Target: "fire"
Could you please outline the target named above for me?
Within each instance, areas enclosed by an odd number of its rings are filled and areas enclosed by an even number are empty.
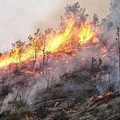
[[[79,34],[79,38],[80,38],[79,42],[80,44],[84,44],[88,42],[91,38],[95,36],[95,33],[93,32],[91,24],[87,24],[89,23],[86,24],[81,26]]]
[[[0,68],[3,67],[8,66],[10,64],[15,63],[19,63],[19,59],[18,54],[19,49],[17,48],[16,47],[12,53],[10,53],[10,52],[1,56],[0,59]]]
[[[25,46],[16,47],[11,50],[13,52],[9,52],[0,56],[0,68],[6,67],[10,65],[10,64],[14,64],[27,61],[32,59],[36,56],[38,57],[42,57],[43,55],[43,48],[45,53],[51,53],[53,54],[61,52],[61,51],[64,52],[72,51],[73,49],[72,47],[76,45],[74,44],[78,44],[82,45],[88,43],[95,35],[95,33],[92,28],[92,24],[90,23],[85,23],[79,26],[76,26],[75,24],[75,20],[76,19],[72,18],[65,21],[66,28],[65,26],[64,29],[61,33],[59,30],[54,34],[53,33],[47,34],[46,32],[45,37],[45,43],[39,42],[42,41],[40,37],[39,40],[37,37],[33,38],[32,38],[31,42],[24,45]]]
[[[68,43],[72,35],[72,30],[74,23],[73,19],[70,19],[68,22],[67,28],[66,29],[64,33],[63,34],[59,34],[54,37],[54,38],[49,40],[48,44],[46,46],[46,51],[51,52],[51,53],[59,51],[60,48]]]
[[[97,99],[102,99],[113,95],[114,93],[110,91],[108,92],[107,92],[101,95],[97,96]]]

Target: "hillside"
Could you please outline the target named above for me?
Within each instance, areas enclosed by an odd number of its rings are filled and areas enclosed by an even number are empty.
[[[50,120],[119,120],[120,118],[120,112],[119,114],[120,108],[120,94],[116,92],[111,91],[107,91],[104,93],[100,95],[101,94],[96,93],[96,89],[91,80],[82,81],[80,80],[81,75],[74,75],[67,77],[65,80],[60,82],[60,83],[53,86],[49,88],[43,90],[39,93],[38,94],[36,98],[36,102],[30,105],[24,105],[22,100],[18,102],[14,103],[13,111],[12,112],[8,111],[4,112],[0,114],[0,120]],[[13,104],[13,103],[9,103],[12,104]]]
[[[31,34],[25,42],[19,40],[12,44],[12,49],[0,54],[0,120],[120,120],[120,115],[119,113],[120,109],[119,101],[120,95],[120,50],[120,28],[114,26],[114,22],[107,18],[100,22],[96,13],[95,15],[94,13],[93,20],[89,21],[88,16],[86,13],[86,9],[81,7],[78,2],[71,5],[67,5],[65,8],[65,12],[64,16],[60,18],[60,22],[56,29],[50,28],[46,29],[43,33],[39,27],[32,37]]]

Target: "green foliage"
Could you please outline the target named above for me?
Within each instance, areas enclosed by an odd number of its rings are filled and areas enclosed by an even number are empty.
[[[18,110],[23,108],[26,107],[27,103],[26,105],[26,101],[25,103],[24,100],[13,100],[15,101],[11,101],[10,104],[12,104],[12,105],[15,109],[19,109]]]
[[[8,104],[11,104],[13,106],[13,110],[15,111],[11,111],[11,110],[5,112],[5,116],[6,120],[20,120],[24,119],[26,115],[29,115],[30,117],[31,113],[31,112],[26,109],[27,108],[26,105],[27,105],[26,102],[25,102],[22,100],[16,100],[12,101]]]
[[[26,115],[29,115],[29,117],[31,113],[30,112],[30,111],[23,110],[21,111],[17,111],[13,112],[9,111],[6,111],[5,118],[5,120],[20,120],[24,119]]]

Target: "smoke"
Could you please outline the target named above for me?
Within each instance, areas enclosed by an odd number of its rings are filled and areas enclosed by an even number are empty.
[[[0,51],[6,50],[8,46],[9,49],[12,43],[20,39],[24,41],[26,40],[29,35],[33,35],[36,29],[33,29],[36,27],[34,27],[38,22],[42,24],[45,22],[43,21],[49,21],[48,18],[50,15],[54,15],[54,13],[58,12],[61,7],[62,4],[63,6],[63,0],[57,1],[59,0],[20,0],[22,1],[14,0],[6,0],[8,1],[1,0],[0,3],[0,13],[1,17],[0,22],[0,42],[1,46]],[[50,17],[49,19],[51,19]],[[47,29],[47,26],[46,27]]]
[[[106,41],[107,39],[109,43],[107,44],[112,45],[115,41],[116,43],[116,34],[117,30],[116,29],[119,25],[120,27],[120,11],[119,13],[120,9],[120,1],[118,0],[111,0],[110,9],[110,15],[109,13],[108,17],[104,18],[102,21],[101,26],[104,28],[100,31],[104,32],[102,33],[103,37],[102,35],[103,38],[102,39]]]
[[[117,84],[119,84],[120,81],[118,73],[119,71],[118,65],[119,67],[119,63],[118,60],[119,62],[118,53],[119,55],[118,47],[118,43],[116,39],[117,37],[117,27],[119,27],[120,25],[120,1],[118,0],[111,0],[110,9],[110,13],[107,18],[104,18],[101,23],[102,28],[101,26],[102,31],[101,29],[102,33],[100,35],[100,39],[105,42],[107,42],[107,46],[110,48],[114,46],[115,48],[116,46],[115,53],[115,54],[113,58],[111,59],[114,59],[115,64],[114,65],[116,69],[113,70],[116,72],[112,72],[117,74],[113,74],[113,76],[112,80],[117,80]],[[112,54],[111,51],[110,54]],[[118,62],[115,62],[116,61]]]
[[[120,1],[118,0],[112,0],[111,3],[110,16],[109,16],[111,21],[113,22],[114,27],[118,27],[120,24],[120,11],[119,13],[120,9]]]
[[[108,13],[109,4],[109,0],[103,1],[94,0],[90,1],[78,0],[19,0],[21,1],[15,0],[10,0],[4,1],[6,0],[1,0],[0,3],[0,13],[1,17],[0,22],[0,44],[1,46],[0,51],[5,51],[11,47],[11,43],[12,43],[20,39],[24,41],[25,41],[28,36],[33,34],[36,30],[36,29],[41,28],[42,31],[47,28],[50,27],[54,27],[59,23],[60,17],[60,16],[64,14],[64,7],[67,5],[65,4],[70,4],[74,2],[79,2],[81,6],[85,7],[87,11],[88,15],[89,13],[91,19],[94,13],[94,12],[98,13],[100,18],[101,18],[105,17]],[[106,7],[101,9],[101,8],[102,5]]]

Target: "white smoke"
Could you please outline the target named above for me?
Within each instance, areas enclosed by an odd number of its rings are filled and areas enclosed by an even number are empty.
[[[112,21],[114,26],[116,27],[120,26],[120,0],[112,0],[111,3],[110,16],[109,16],[111,21]]]

